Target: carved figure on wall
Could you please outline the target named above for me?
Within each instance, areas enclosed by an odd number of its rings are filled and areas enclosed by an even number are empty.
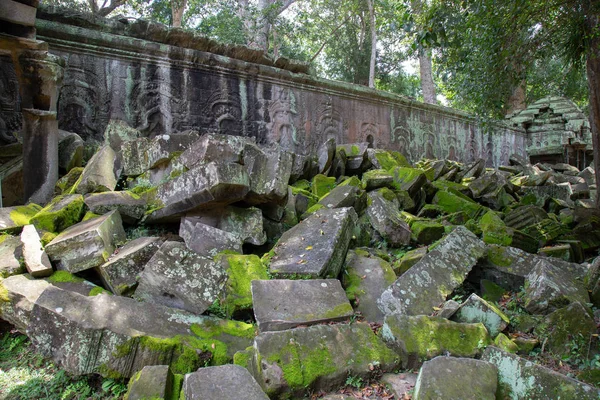
[[[21,131],[22,122],[22,118],[19,107],[20,103],[18,82],[14,66],[9,56],[0,56],[0,144],[12,143],[17,140],[13,133]]]
[[[337,141],[342,140],[343,130],[343,120],[338,110],[333,105],[331,98],[321,104],[321,106],[317,123],[317,133],[323,142],[333,137]]]
[[[92,139],[103,141],[104,131],[109,119],[110,111],[110,95],[106,87],[106,80],[94,71],[86,69],[85,65],[94,65],[94,63],[86,63],[74,54],[69,57],[63,83],[59,90],[58,105],[59,128],[65,130],[76,133],[85,140]]]
[[[411,159],[411,146],[413,137],[410,131],[406,127],[398,126],[392,130],[392,138],[391,143],[398,143],[398,151],[402,154],[408,159]]]
[[[242,135],[243,131],[242,126],[242,111],[239,96],[229,95],[226,91],[220,90],[216,90],[206,101],[203,111],[204,126],[207,126],[216,133],[234,135]]]
[[[272,142],[277,142],[283,148],[295,151],[297,146],[300,144],[296,129],[294,125],[293,118],[297,113],[294,95],[291,91],[275,87],[273,90],[273,100],[270,101],[268,108],[270,120],[267,127]]]
[[[436,158],[435,154],[435,150],[436,138],[434,134],[430,132],[427,135],[427,139],[425,143],[425,152],[424,156],[428,159],[432,159]]]
[[[130,110],[132,110],[133,120],[133,126],[141,132],[145,137],[153,137],[164,134],[169,134],[178,130],[177,124],[180,124],[184,116],[183,110],[185,106],[184,100],[179,96],[175,95],[179,92],[178,88],[173,87],[163,76],[168,76],[170,71],[156,68],[151,71],[147,71],[145,76],[134,84],[130,98]]]

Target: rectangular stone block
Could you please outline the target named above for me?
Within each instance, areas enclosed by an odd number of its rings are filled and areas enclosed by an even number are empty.
[[[23,227],[21,235],[21,242],[23,245],[23,255],[26,268],[30,275],[36,278],[45,277],[51,275],[53,271],[49,258],[44,250],[38,233],[34,225],[27,225]]]
[[[260,332],[290,329],[302,325],[310,325],[348,319],[353,315],[353,310],[338,279],[314,280],[252,280],[252,296],[254,313]]]

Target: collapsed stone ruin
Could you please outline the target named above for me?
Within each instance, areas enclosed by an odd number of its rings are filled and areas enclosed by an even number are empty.
[[[591,359],[600,353],[597,340],[600,294],[600,214],[592,207],[597,192],[594,169],[557,162],[532,164],[524,151],[527,131],[505,127],[489,133],[458,112],[320,81],[295,64],[264,60],[255,53],[221,47],[208,57],[183,31],[165,29],[147,23],[97,19],[91,16],[55,14],[43,9],[37,30],[68,62],[63,65],[69,85],[58,85],[59,111],[45,110],[49,123],[32,132],[56,133],[56,184],[52,183],[48,200],[0,208],[0,317],[28,336],[37,350],[73,375],[96,374],[116,379],[130,378],[128,399],[169,398],[237,399],[298,398],[311,394],[345,397],[332,394],[349,381],[384,381],[398,400],[413,386],[412,399],[449,398],[597,399],[600,394],[592,367],[570,377],[531,360],[532,354]],[[169,69],[153,71],[163,79],[144,80],[140,74],[153,66],[126,65],[125,46],[138,46],[159,59],[167,53],[185,63],[202,60],[223,72],[229,62],[238,66],[220,75],[203,65],[178,72],[209,92],[217,75],[221,83],[218,99],[186,101],[192,112],[196,101],[208,102],[201,115],[172,112],[176,104],[164,82]],[[92,75],[76,61],[89,56],[96,80],[119,90],[119,73],[133,73],[127,96],[109,96],[98,111],[78,99]],[[105,43],[122,58],[110,59],[95,46]],[[245,62],[224,57],[243,53],[256,58]],[[314,106],[323,101],[331,107],[319,115]],[[132,88],[145,81],[141,97]],[[294,84],[283,85],[283,74]],[[267,89],[265,77],[276,83]],[[106,74],[106,65],[119,66]]]

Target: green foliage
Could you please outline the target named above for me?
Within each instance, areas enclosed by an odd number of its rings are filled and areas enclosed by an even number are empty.
[[[349,375],[346,380],[345,383],[346,386],[350,386],[356,388],[361,388],[364,384],[364,382],[362,378],[355,376]]]
[[[8,400],[33,399],[61,400],[82,399],[107,399],[115,400],[120,398],[127,388],[123,380],[101,380],[98,376],[80,377],[72,377],[35,352],[27,337],[20,334],[6,333],[0,340],[0,391],[2,398]]]

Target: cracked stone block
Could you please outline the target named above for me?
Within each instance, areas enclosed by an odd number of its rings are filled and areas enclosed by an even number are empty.
[[[252,145],[255,141],[251,138],[228,135],[206,134],[190,145],[181,155],[180,160],[187,168],[192,168],[201,163],[217,162],[224,163],[236,163],[241,164],[243,159],[244,149],[246,145]]]
[[[295,274],[310,277],[337,277],[343,264],[358,217],[353,208],[339,208],[335,209],[321,209],[297,225],[285,232],[271,251],[272,255],[270,259],[269,269],[271,273],[278,276]]]
[[[20,238],[23,245],[22,249],[25,266],[30,275],[35,278],[39,278],[48,276],[52,274],[53,270],[48,256],[44,250],[38,233],[34,225],[27,225],[23,227]]]
[[[330,168],[334,158],[336,151],[336,142],[335,138],[328,138],[325,142],[321,144],[317,150],[318,165],[319,169],[319,173],[323,174],[327,174]]]
[[[114,210],[118,210],[124,222],[134,224],[143,218],[148,207],[146,199],[128,191],[108,191],[105,192],[86,195],[84,200],[89,210],[96,214],[104,214]]]
[[[0,280],[0,291],[6,291],[6,301],[0,301],[0,317],[11,324],[22,333],[26,333],[31,321],[31,311],[35,303],[43,291],[50,285],[47,281],[40,279],[36,279],[27,274],[16,275]]]
[[[26,271],[20,260],[22,257],[22,244],[19,237],[7,235],[2,235],[0,238],[0,258],[3,262],[0,266],[0,278],[5,278],[22,273]]]
[[[36,215],[43,207],[33,203],[24,206],[4,207],[0,208],[0,232],[14,234],[20,233],[23,226],[29,224],[32,217]]]
[[[147,303],[142,303],[126,297],[103,294],[91,297],[49,286],[37,299],[32,309],[27,333],[35,347],[43,356],[52,358],[55,363],[68,372],[77,375],[96,373],[106,376],[127,378],[147,365],[170,365],[175,373],[182,374],[194,371],[207,361],[217,357],[216,362],[227,363],[236,351],[242,350],[249,346],[254,336],[254,328],[248,324],[195,315],[184,311]]]
[[[161,185],[157,189],[156,201],[162,206],[150,215],[149,220],[158,220],[171,218],[196,209],[207,209],[227,205],[243,199],[250,187],[250,181],[244,166],[232,163],[228,164],[212,162],[207,164],[201,164],[171,180]]]
[[[50,259],[59,270],[64,270],[74,273],[96,267],[106,262],[115,249],[117,244],[125,240],[125,234],[119,212],[115,210],[102,216],[75,224],[59,234],[46,247],[46,251]]]
[[[46,206],[30,219],[30,223],[40,230],[52,232],[60,232],[69,227],[81,221],[84,214],[86,206],[82,195],[75,194],[71,195],[59,196],[55,198]]]
[[[573,379],[523,358],[503,351],[494,347],[488,347],[482,356],[482,360],[491,363],[498,368],[498,383],[497,398],[526,399],[534,400],[557,399],[562,398],[567,399],[590,400],[600,398],[600,390],[584,383]]]
[[[586,286],[583,280],[579,280],[567,270],[559,267],[552,262],[539,257],[526,279],[527,284],[525,290],[525,309],[532,314],[547,314],[573,302],[589,303],[590,300]]]
[[[155,303],[170,307],[182,309],[201,315],[219,297],[228,276],[219,263],[198,254],[188,249],[184,243],[168,241],[163,244],[146,265],[140,277],[138,286],[133,297],[142,301]]]
[[[162,240],[156,237],[141,237],[128,242],[125,246],[119,248],[115,255],[111,256],[108,262],[98,267],[98,271],[104,284],[109,290],[115,294],[123,296],[131,295],[137,285],[137,277],[143,270],[145,265],[151,258],[159,248]]]
[[[59,129],[58,132],[59,136],[58,151],[58,161],[60,169],[67,172],[76,167],[81,167],[83,159],[84,147],[84,142],[82,138],[75,133],[64,131]]]
[[[266,242],[266,236],[263,227],[263,220],[261,210],[255,207],[243,208],[232,206],[227,207],[195,212],[186,215],[181,221],[180,230],[179,235],[186,241],[191,238],[191,231],[188,229],[193,227],[196,223],[200,223],[211,226],[230,233],[238,237],[245,243],[259,246]]]
[[[278,147],[272,148],[260,148],[255,145],[247,145],[244,151],[244,165],[247,169],[250,180],[250,190],[246,196],[245,200],[251,204],[258,204],[270,202],[281,202],[287,196],[289,183],[294,161],[293,154]]]
[[[336,147],[345,151],[347,157],[346,168],[347,172],[356,172],[361,171],[365,163],[368,162],[368,156],[367,152],[369,147],[369,143],[365,142],[359,143],[341,144]]]
[[[110,146],[106,145],[99,149],[89,161],[83,171],[76,188],[75,192],[79,194],[84,194],[96,192],[113,191],[116,187],[120,172],[120,167],[116,153]]]
[[[238,236],[232,233],[199,222],[195,222],[189,218],[183,218],[180,227],[180,235],[184,240],[187,247],[191,250],[200,255],[207,257],[214,257],[219,253],[226,250],[238,252],[242,252],[242,239]]]
[[[483,258],[486,249],[485,244],[463,226],[458,226],[435,246],[430,252],[398,278],[393,284],[384,291],[378,302],[379,309],[385,314],[399,313],[408,315],[431,314],[433,308],[443,303],[456,287],[460,286],[468,274],[480,258]]]
[[[391,190],[385,188],[374,191],[368,193],[368,205],[366,211],[370,224],[383,238],[391,247],[398,247],[409,244],[411,239],[411,231],[409,226],[400,215],[396,198],[394,194]]]
[[[354,302],[356,308],[366,320],[370,322],[383,323],[384,316],[377,306],[377,301],[385,289],[396,280],[396,276],[390,264],[384,260],[378,257],[370,255],[360,250],[349,250],[346,260],[345,272],[342,276],[342,283],[345,289],[348,299]]]
[[[201,368],[194,372],[185,376],[183,387],[183,394],[186,400],[267,400],[269,399],[253,376],[249,373],[247,369],[237,365],[224,365],[222,366]]]
[[[474,357],[481,354],[482,350],[491,342],[487,329],[482,323],[457,323],[441,317],[432,317],[425,315],[411,316],[398,314],[386,315],[381,335],[384,341],[401,356],[404,369],[418,367],[422,361],[447,353],[455,357]]]
[[[484,361],[467,358],[440,356],[424,363],[420,370],[415,386],[413,400],[456,399],[495,400],[498,381],[498,371],[495,365]]]
[[[507,327],[511,320],[502,311],[492,304],[484,300],[475,294],[471,294],[469,297],[452,316],[453,321],[464,323],[472,323],[479,322],[483,323],[492,338],[496,337],[501,332]]]
[[[277,331],[294,328],[303,325],[311,325],[349,319],[353,314],[353,310],[338,279],[287,280],[252,280],[252,294],[254,313],[260,332]]]
[[[388,348],[380,338],[374,334],[368,325],[363,323],[356,323],[349,325],[318,325],[273,332],[263,332],[256,337],[254,343],[254,354],[250,362],[258,365],[249,368],[265,392],[272,398],[281,398],[287,396],[294,398],[301,398],[308,391],[330,390],[343,384],[349,375],[366,380],[375,373],[391,371],[398,367],[398,355]]]

